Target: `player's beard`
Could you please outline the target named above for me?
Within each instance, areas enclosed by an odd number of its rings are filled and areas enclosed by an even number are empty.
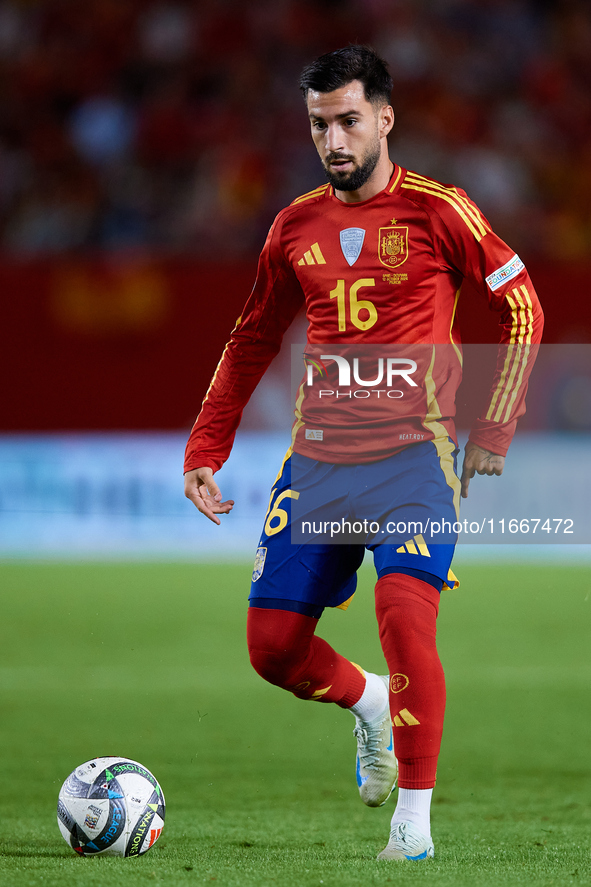
[[[367,182],[373,173],[380,158],[381,150],[379,138],[369,147],[361,162],[349,173],[332,172],[328,164],[335,160],[355,160],[350,155],[329,154],[323,164],[326,176],[330,184],[335,190],[346,191],[357,191]]]

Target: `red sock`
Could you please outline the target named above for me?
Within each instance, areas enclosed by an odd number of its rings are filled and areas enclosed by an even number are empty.
[[[376,584],[376,609],[382,646],[390,674],[390,707],[394,731],[395,754],[399,762],[399,786],[409,789],[426,789],[434,786],[445,711],[445,683],[443,671],[436,648],[436,622],[440,596],[436,589],[420,579],[403,574],[393,573],[382,577]]]
[[[247,640],[251,662],[257,673],[267,681],[290,691],[300,698],[326,702],[334,702],[347,709],[358,702],[365,687],[365,677],[359,669],[348,660],[341,656],[326,642],[314,634],[318,619],[289,611],[250,607],[248,611]]]

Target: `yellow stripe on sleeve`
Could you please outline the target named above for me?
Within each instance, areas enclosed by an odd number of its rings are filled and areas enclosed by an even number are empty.
[[[521,360],[521,367],[518,378],[514,384],[512,395],[507,404],[505,415],[502,421],[507,422],[509,421],[514,404],[522,385],[524,373],[527,365],[530,349],[530,345],[525,345],[523,349],[518,349],[523,352]]]
[[[435,189],[449,193],[463,206],[484,234],[488,231],[492,230],[476,205],[471,202],[468,198],[461,195],[456,187],[448,187],[427,178],[411,172],[409,175],[409,179],[419,182],[424,182]]]
[[[504,421],[508,421],[514,403],[521,386],[523,377],[527,364],[533,332],[533,308],[530,296],[526,286],[521,285],[521,294],[517,288],[513,289],[512,294],[506,293],[505,297],[511,308],[512,324],[510,340],[501,376],[486,415],[487,420],[499,421],[504,409],[505,413]]]
[[[514,344],[520,341],[521,331],[521,313],[516,301],[516,300],[507,293],[506,298],[511,307],[512,325],[511,331],[510,344]]]
[[[291,205],[295,205],[318,196],[321,196],[330,186],[326,184],[319,187],[305,194],[298,197],[292,201]]]
[[[414,173],[409,173],[407,177],[407,181],[413,181],[419,184],[423,184],[436,191],[448,194],[454,198],[464,209],[473,221],[483,236],[491,230],[478,208],[467,199],[460,194],[456,188],[448,188],[440,183],[434,181]]]
[[[503,369],[501,373],[501,377],[498,384],[490,404],[489,409],[486,415],[486,420],[492,420],[495,408],[500,395],[505,385],[505,381],[509,372],[512,360],[513,359],[514,345],[509,345],[507,348],[507,352],[504,363]]]
[[[480,242],[487,231],[480,232],[475,228],[473,224],[457,201],[453,199],[448,193],[440,192],[433,188],[420,187],[418,184],[407,184],[405,179],[401,186],[402,188],[419,191],[425,193],[435,196],[449,203],[463,220],[477,241]]]
[[[527,309],[527,332],[525,340],[526,344],[531,344],[533,333],[533,305],[527,288],[525,285],[521,285],[520,289],[521,289],[526,301]]]
[[[516,288],[513,289],[511,297],[508,292],[505,296],[512,310],[511,312],[513,320],[510,343],[523,344],[531,344],[533,332],[533,313],[531,299],[528,291],[525,286],[521,286],[522,293]]]
[[[507,378],[505,388],[499,400],[499,404],[496,412],[493,417],[493,421],[497,423],[501,421],[501,417],[503,410],[507,405],[508,399],[510,394],[513,390],[518,369],[521,362],[521,358],[522,348],[518,345],[515,350],[514,357],[510,371]]]
[[[500,380],[485,419],[497,422],[505,422],[509,421],[514,404],[522,385],[524,373],[527,366],[530,350],[530,345],[508,345],[508,350]]]
[[[523,344],[527,333],[527,319],[526,306],[522,296],[517,289],[513,289],[516,301],[519,306],[519,317],[520,327],[518,344]]]

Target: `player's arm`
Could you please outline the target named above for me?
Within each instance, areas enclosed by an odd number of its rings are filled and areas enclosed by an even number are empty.
[[[462,474],[462,497],[467,499],[470,480],[475,474],[502,475],[506,455],[516,429],[518,419],[525,413],[525,401],[529,377],[534,365],[543,329],[543,314],[535,289],[524,265],[516,255],[500,238],[490,231],[479,245],[476,254],[478,264],[471,277],[472,282],[485,292],[491,309],[498,313],[501,332],[494,377],[485,408],[472,427],[465,450]],[[499,275],[508,266],[510,281],[499,279]]]
[[[296,275],[284,256],[281,241],[282,213],[271,228],[260,258],[255,285],[221,358],[188,441],[185,453],[185,494],[205,516],[219,525],[218,514],[229,513],[234,503],[230,500],[222,501],[223,497],[213,477],[229,456],[243,410],[262,376],[279,350],[283,336],[303,303],[304,297]]]
[[[491,309],[499,314],[500,337],[496,368],[486,407],[473,426],[465,450],[462,478],[462,497],[467,498],[470,480],[475,474],[502,475],[505,457],[516,428],[518,418],[525,412],[525,399],[529,376],[534,364],[543,329],[543,313],[532,282],[522,261],[491,229],[486,219],[464,193],[458,189],[456,205],[446,203],[440,218],[441,247],[448,261],[484,293]]]
[[[500,455],[505,456],[516,429],[518,419],[525,413],[525,400],[529,378],[535,362],[543,329],[543,313],[532,282],[523,263],[497,236],[491,233],[481,245],[483,266],[481,283],[492,310],[498,312],[501,332],[494,378],[485,408],[471,430],[470,442]],[[508,275],[509,279],[503,279],[502,274]]]

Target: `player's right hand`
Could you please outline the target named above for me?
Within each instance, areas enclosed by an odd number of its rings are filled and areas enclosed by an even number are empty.
[[[496,476],[500,476],[503,472],[505,461],[505,457],[488,450],[468,440],[466,444],[461,479],[461,494],[462,498],[467,498],[470,481],[476,472],[480,475]]]
[[[221,523],[218,514],[226,514],[230,512],[235,504],[233,500],[222,501],[222,493],[213,479],[213,470],[207,466],[186,472],[184,476],[184,488],[185,496],[192,501],[199,511],[215,523],[219,525]]]

